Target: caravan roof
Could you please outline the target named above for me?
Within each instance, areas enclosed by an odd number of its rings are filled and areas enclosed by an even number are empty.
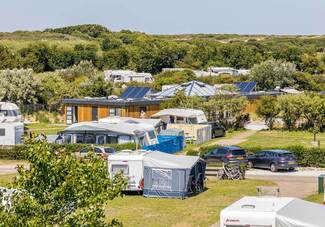
[[[133,160],[137,161],[139,160],[143,160],[143,157],[150,153],[152,151],[136,150],[138,151],[128,150],[123,150],[123,151],[115,153],[109,156],[108,159],[110,161],[115,161],[124,160],[129,161]]]
[[[97,122],[110,123],[119,123],[119,122],[132,124],[143,125],[149,125],[154,127],[158,126],[161,122],[163,120],[159,119],[146,119],[127,117],[105,117],[107,118],[102,118]]]
[[[173,108],[169,109],[166,109],[162,110],[157,113],[151,116],[153,117],[170,116],[187,117],[196,117],[202,115],[204,115],[204,113],[202,110],[190,109],[184,109]]]

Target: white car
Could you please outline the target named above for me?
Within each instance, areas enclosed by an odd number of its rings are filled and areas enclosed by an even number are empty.
[[[117,151],[113,148],[109,147],[94,147],[93,150],[96,155],[99,156],[104,159],[107,159],[108,156],[116,152]],[[93,148],[84,148],[80,150],[80,157],[84,157],[87,156],[88,152]]]

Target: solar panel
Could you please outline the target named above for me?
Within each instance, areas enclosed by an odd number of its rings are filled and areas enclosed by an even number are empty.
[[[255,88],[256,86],[256,82],[236,82],[235,85],[239,90],[242,93],[248,93],[252,92]]]
[[[130,99],[128,98],[136,99],[140,99],[142,98],[149,93],[151,89],[148,87],[128,87],[122,94],[120,97],[120,98],[125,99]]]

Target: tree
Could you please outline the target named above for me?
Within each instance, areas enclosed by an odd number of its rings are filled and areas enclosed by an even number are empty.
[[[86,96],[91,97],[106,97],[112,95],[113,88],[112,84],[109,83],[105,81],[103,75],[101,74],[99,74],[91,78],[84,83],[83,82],[80,86],[81,92],[80,90],[80,95],[84,97]]]
[[[302,105],[300,96],[284,95],[286,96],[279,96],[278,101],[279,107],[281,111],[281,117],[286,126],[287,129],[291,130],[295,127],[296,123],[300,118],[302,114]]]
[[[259,103],[257,106],[256,112],[258,116],[263,118],[264,119],[266,124],[269,128],[271,131],[273,128],[275,120],[278,115],[280,111],[280,109],[277,102],[277,99],[273,97],[269,96],[265,96],[261,98]]]
[[[155,80],[153,84],[154,89],[159,90],[161,89],[163,85],[178,84],[191,81],[196,79],[196,77],[192,70],[185,70],[183,71],[166,71],[156,75],[155,78]]]
[[[257,82],[258,89],[267,90],[273,89],[278,86],[282,88],[288,86],[294,85],[294,74],[296,70],[295,65],[291,63],[278,60],[267,60],[258,65],[254,65],[251,72],[250,77],[251,80]]]
[[[317,133],[319,133],[321,127],[324,126],[325,122],[325,97],[317,94],[309,94],[307,95],[305,94],[301,96],[302,105],[301,106],[303,115],[307,121],[307,125],[311,127],[312,132],[314,136],[314,141],[316,141],[316,137]]]
[[[14,195],[13,200],[12,207],[4,207],[0,205],[0,218],[2,225],[7,226],[112,226],[121,225],[118,221],[114,219],[109,223],[105,223],[104,205],[110,200],[121,195],[121,190],[126,186],[125,181],[120,174],[115,177],[114,180],[110,180],[106,162],[97,157],[92,151],[86,159],[77,159],[71,151],[64,147],[60,148],[47,143],[44,139],[36,142],[33,138],[26,141],[26,148],[23,152],[29,163],[29,169],[24,169],[23,165],[18,168],[19,175],[14,185],[20,191]],[[0,200],[6,199],[4,195],[0,195]]]
[[[34,80],[33,76],[33,72],[31,69],[23,70],[13,69],[15,70],[4,70],[0,71],[0,100],[6,100],[21,104],[36,103],[36,98],[37,89],[38,84]]]

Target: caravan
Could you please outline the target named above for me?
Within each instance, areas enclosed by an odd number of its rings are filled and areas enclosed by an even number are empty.
[[[325,206],[318,204],[309,202],[294,198],[284,197],[244,197],[223,210],[220,215],[220,227],[245,227],[249,226],[260,227],[324,227],[324,221],[322,217],[325,213]]]
[[[22,116],[20,111],[17,105],[13,103],[7,102],[0,102],[0,123],[17,122],[22,122]]]

